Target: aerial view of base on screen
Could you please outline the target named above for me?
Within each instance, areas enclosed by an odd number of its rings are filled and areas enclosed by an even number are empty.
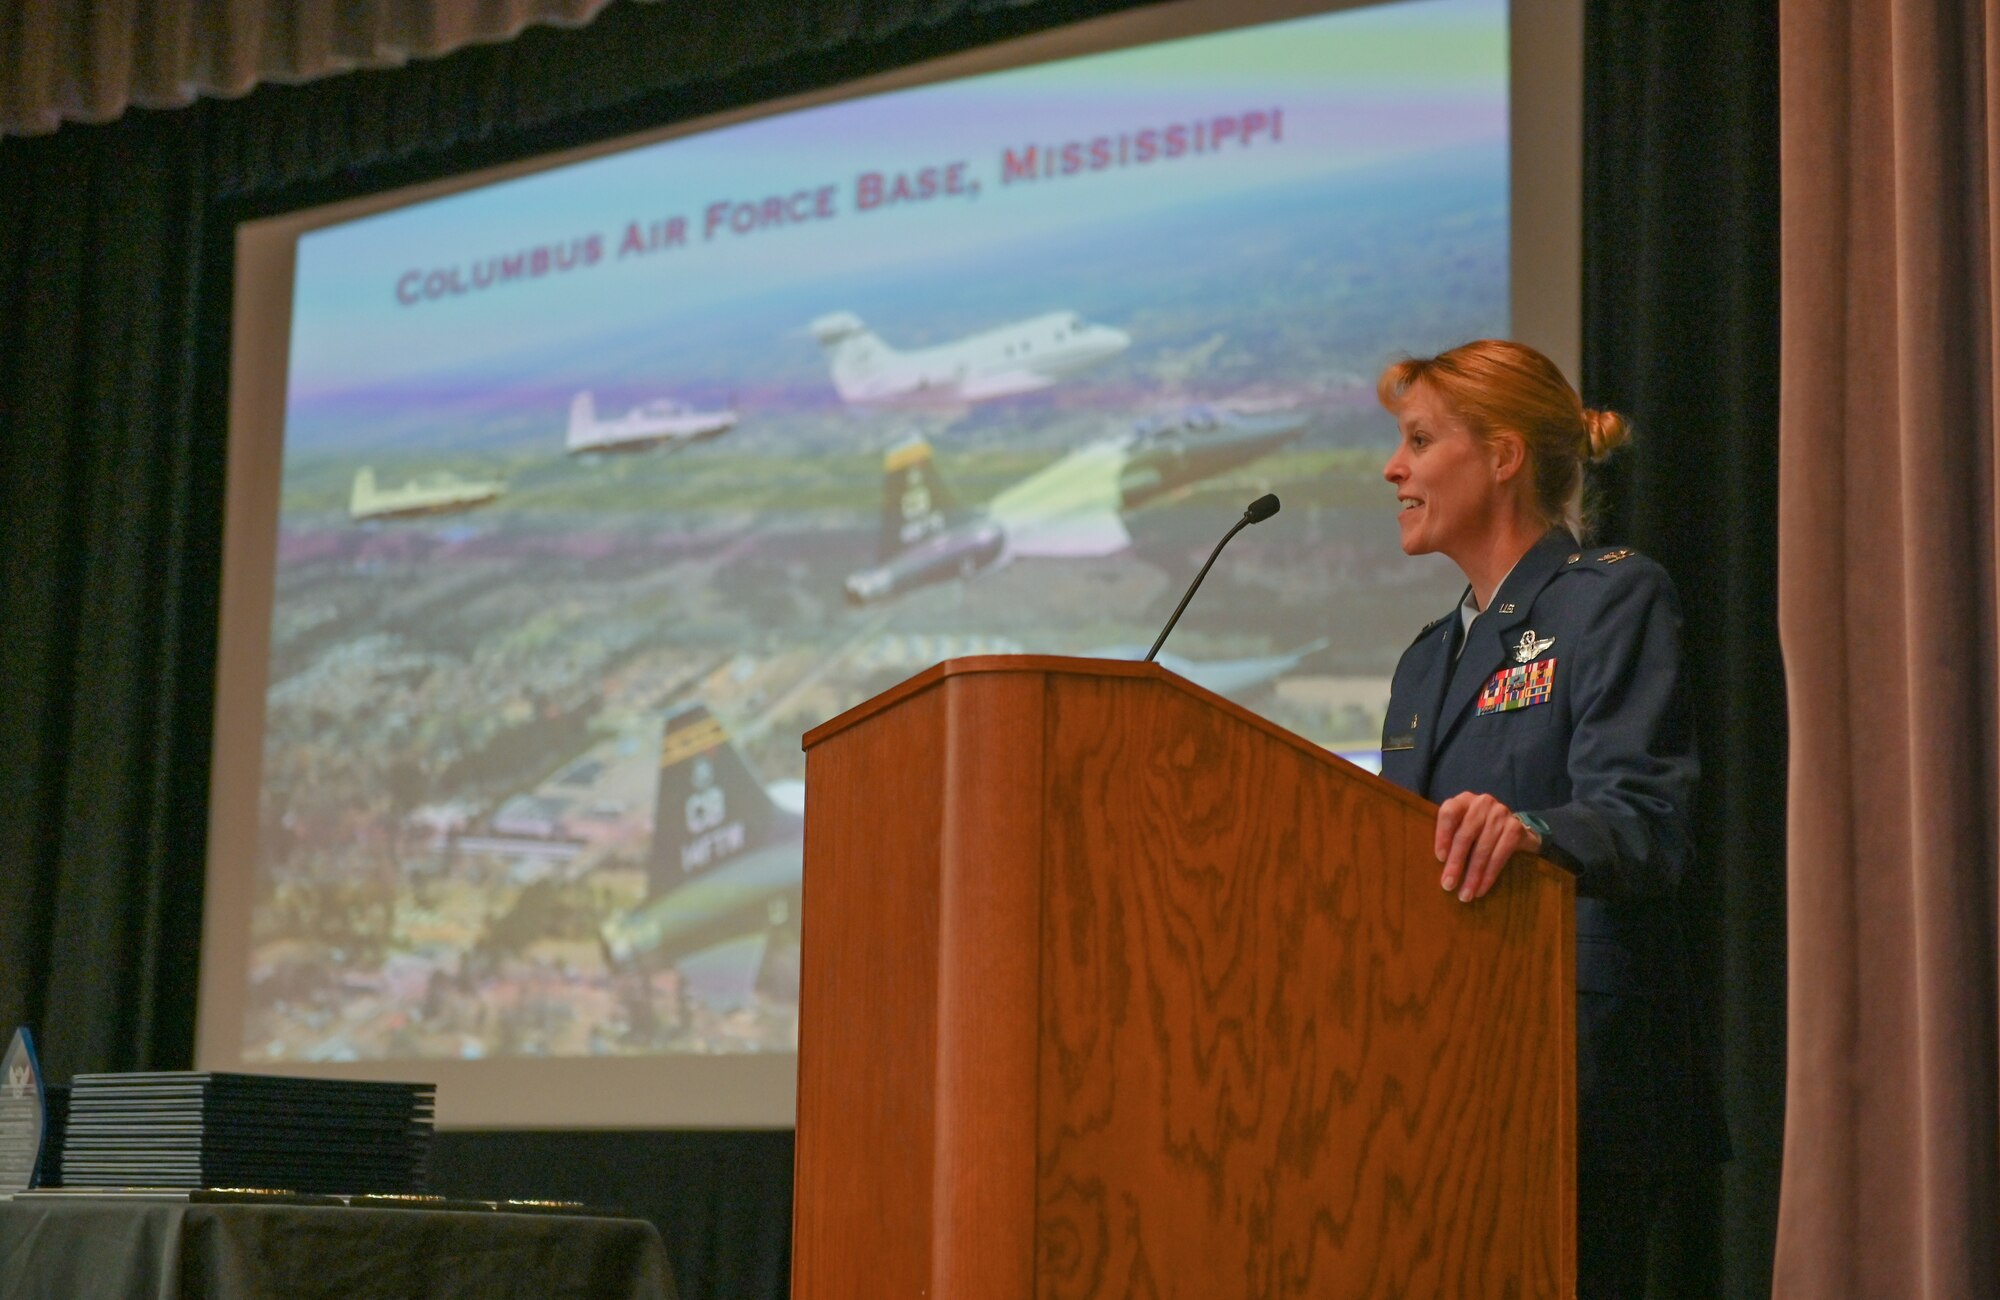
[[[1492,0],[1377,5],[855,99],[632,148],[312,231],[298,242],[241,1050],[250,1063],[792,1052],[796,1048],[806,730],[945,657],[1017,651],[1136,658],[1219,536],[1257,495],[1280,491],[1285,513],[1223,556],[1162,662],[1317,743],[1367,763],[1379,744],[1390,670],[1408,639],[1458,597],[1455,583],[1402,557],[1382,465],[1395,433],[1373,392],[1386,359],[1508,329],[1509,217],[1505,6]]]

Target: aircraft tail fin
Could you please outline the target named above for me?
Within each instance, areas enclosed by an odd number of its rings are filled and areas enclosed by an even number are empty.
[[[869,329],[859,317],[850,312],[840,311],[821,316],[812,321],[808,328],[826,356],[836,388],[845,401],[865,400],[872,392],[871,381],[899,354]]]
[[[357,473],[353,483],[350,498],[350,515],[359,515],[365,511],[377,495],[376,481],[372,466],[364,466]]]
[[[571,402],[566,441],[569,447],[574,448],[589,441],[596,423],[593,393],[589,389],[578,393]]]
[[[945,529],[958,513],[956,500],[937,469],[930,444],[921,437],[911,437],[891,447],[885,454],[880,548],[880,559],[887,561]]]
[[[776,804],[735,745],[723,724],[698,700],[675,709],[666,720],[661,747],[653,843],[649,869],[649,893],[656,897],[695,877],[705,875],[744,854],[771,842],[786,830],[789,815]]]

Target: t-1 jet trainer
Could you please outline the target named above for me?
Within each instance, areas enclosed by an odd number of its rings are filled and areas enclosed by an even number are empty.
[[[1130,346],[1130,336],[1115,328],[1087,323],[1074,312],[1051,312],[927,348],[904,351],[889,346],[852,313],[841,311],[818,317],[808,328],[827,356],[836,388],[844,402],[957,406],[1049,388],[1061,378],[1114,357]]]

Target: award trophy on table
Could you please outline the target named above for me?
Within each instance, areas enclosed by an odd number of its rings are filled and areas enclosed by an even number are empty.
[[[27,1190],[35,1186],[46,1124],[45,1101],[42,1082],[29,1031],[26,1027],[18,1028],[4,1057],[0,1062],[0,1195]]]

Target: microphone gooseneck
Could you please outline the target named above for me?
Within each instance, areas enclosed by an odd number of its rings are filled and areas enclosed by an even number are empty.
[[[1219,541],[1183,596],[1156,640],[1144,658],[1144,662],[1152,662],[1222,550],[1235,535],[1247,526],[1261,522],[1278,513],[1280,506],[1279,498],[1274,494],[1266,494],[1250,504],[1239,519]]]

